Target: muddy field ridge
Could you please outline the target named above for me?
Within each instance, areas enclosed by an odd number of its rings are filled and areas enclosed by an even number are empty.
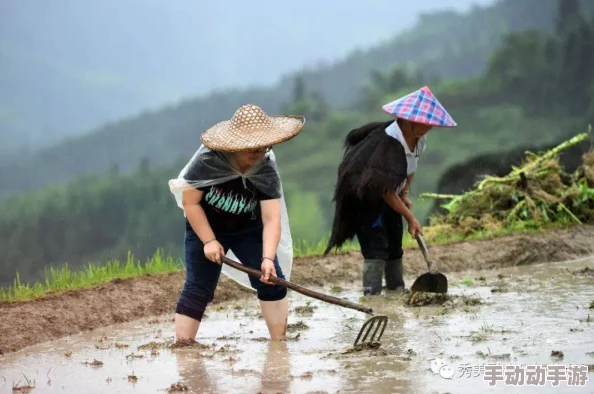
[[[117,279],[89,289],[80,289],[57,294],[50,294],[38,300],[0,303],[0,355],[19,350],[29,346],[109,325],[170,313],[173,318],[176,301],[184,281],[184,272],[148,275],[125,280]],[[488,269],[568,260],[594,255],[594,225],[584,225],[535,233],[517,233],[485,239],[458,242],[444,245],[428,245],[432,258],[440,263],[440,271],[446,273],[474,269]],[[330,293],[332,286],[347,282],[357,286],[361,279],[362,258],[358,251],[324,257],[315,256],[295,259],[291,281],[304,286]],[[214,303],[256,296],[251,292],[222,276],[216,291]],[[406,248],[404,258],[405,276],[417,276],[427,268],[418,248]],[[408,281],[407,288],[412,284]]]

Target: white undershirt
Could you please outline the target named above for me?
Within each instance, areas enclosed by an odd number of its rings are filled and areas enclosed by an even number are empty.
[[[390,136],[396,139],[400,142],[403,147],[405,151],[407,163],[407,176],[409,176],[416,171],[421,153],[423,153],[426,149],[427,142],[426,135],[422,136],[417,142],[415,149],[416,153],[411,151],[408,145],[405,140],[401,130],[395,120],[392,124],[385,129],[386,133]],[[396,190],[397,194],[400,194],[406,185],[406,179]]]

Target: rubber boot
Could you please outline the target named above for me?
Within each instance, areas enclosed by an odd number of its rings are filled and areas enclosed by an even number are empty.
[[[385,264],[385,274],[386,286],[388,290],[403,291],[405,288],[405,283],[403,277],[403,261],[401,257],[400,259],[388,260]]]
[[[364,260],[363,271],[363,287],[364,295],[380,295],[382,288],[382,278],[383,270],[385,262],[383,260],[373,259]]]

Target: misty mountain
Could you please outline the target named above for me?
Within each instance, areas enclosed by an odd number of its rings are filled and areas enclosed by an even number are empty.
[[[447,11],[424,15],[414,27],[379,45],[355,52],[334,64],[304,70],[298,68],[292,73],[286,74],[270,87],[255,87],[247,89],[227,89],[169,105],[153,111],[144,111],[135,116],[108,123],[88,134],[71,137],[52,147],[28,155],[23,153],[16,161],[0,164],[0,198],[12,194],[43,187],[50,184],[69,180],[79,175],[91,172],[103,172],[114,164],[123,172],[135,167],[145,157],[154,165],[166,165],[182,156],[192,154],[199,141],[200,132],[213,123],[228,118],[238,106],[247,102],[257,104],[271,114],[278,113],[291,97],[295,76],[301,75],[308,90],[318,92],[330,107],[337,108],[353,106],[363,95],[363,89],[370,81],[369,76],[374,70],[387,71],[397,64],[407,64],[418,67],[424,74],[440,76],[446,78],[462,78],[481,73],[490,55],[500,44],[502,36],[510,32],[527,29],[550,30],[553,24],[557,0],[504,0],[495,5],[460,13]]]
[[[333,63],[355,48],[362,48],[389,38],[413,25],[419,13],[443,9],[463,10],[474,4],[487,4],[494,0],[427,0],[423,2],[391,2],[384,0],[364,3],[354,0],[339,3],[314,1],[282,2],[267,0],[243,2],[133,0],[72,1],[58,0],[36,2],[24,0],[0,2],[0,153],[24,147],[33,148],[58,141],[62,137],[83,133],[102,124],[149,109],[153,109],[212,91],[250,85],[273,84],[282,74],[307,66],[316,67],[321,63]]]

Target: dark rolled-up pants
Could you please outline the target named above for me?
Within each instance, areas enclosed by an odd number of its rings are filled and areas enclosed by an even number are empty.
[[[186,281],[178,299],[176,313],[201,321],[206,308],[207,304],[213,300],[215,290],[221,273],[222,265],[208,260],[204,254],[204,246],[186,219],[185,242],[185,255]],[[231,249],[243,265],[260,270],[261,264],[263,243],[262,239],[263,227],[260,223],[244,230],[232,233],[216,233],[215,236],[226,252]],[[261,282],[259,278],[249,276],[251,285],[257,292],[258,299],[265,301],[277,301],[286,297],[288,289],[279,285],[271,285]],[[275,269],[278,278],[286,279],[278,263],[278,259],[275,255]]]

